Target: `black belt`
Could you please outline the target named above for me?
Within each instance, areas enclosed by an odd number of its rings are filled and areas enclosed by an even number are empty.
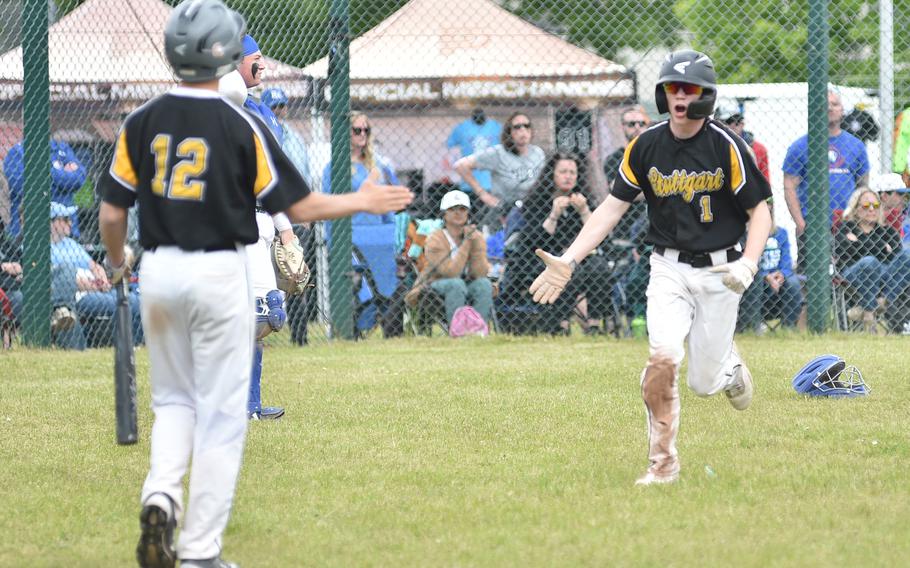
[[[183,247],[177,247],[186,252],[197,252],[201,250],[204,252],[235,251],[237,248],[235,243],[227,243],[223,244],[218,244],[205,247],[201,249],[184,249]],[[160,246],[179,246],[177,245],[154,245],[144,249],[153,252]]]
[[[696,253],[680,250],[677,262],[688,264],[695,268],[701,268],[713,266],[713,264],[710,253],[704,252],[700,253]],[[726,249],[726,262],[733,262],[742,257],[742,252],[734,248]],[[665,255],[666,248],[662,246],[655,246],[652,251],[662,256]]]

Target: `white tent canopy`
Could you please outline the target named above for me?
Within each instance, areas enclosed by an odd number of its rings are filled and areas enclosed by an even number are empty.
[[[165,91],[174,85],[175,79],[165,58],[163,31],[171,8],[159,0],[89,0],[49,27],[49,70],[52,100],[142,100]],[[0,55],[0,101],[22,98],[23,54],[21,46]],[[291,86],[290,80],[302,78],[301,70],[267,59],[270,81],[289,81],[284,86]],[[293,81],[305,89],[306,82]]]
[[[389,103],[413,103],[474,98],[499,99],[553,99],[606,98],[622,99],[634,96],[634,84],[625,67],[577,46],[543,30],[514,15],[489,0],[412,0],[381,23],[353,41],[350,47],[351,97],[362,102]],[[303,69],[307,75],[327,77],[328,60],[326,56]]]

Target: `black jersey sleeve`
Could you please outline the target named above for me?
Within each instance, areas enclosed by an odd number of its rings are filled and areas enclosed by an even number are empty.
[[[307,196],[311,190],[299,172],[281,148],[277,140],[263,123],[259,122],[253,130],[254,144],[256,156],[256,175],[254,185],[254,193],[257,199],[268,212],[273,214],[285,211],[294,203]]]
[[[742,138],[730,133],[727,146],[729,154],[730,166],[730,186],[740,206],[745,210],[749,210],[755,207],[758,203],[772,197],[771,189],[768,181],[758,167],[751,149]]]
[[[641,161],[638,145],[640,137],[635,137],[627,146],[624,152],[620,165],[611,190],[611,194],[618,199],[631,203],[642,191],[639,179],[641,174],[638,167]]]
[[[136,202],[136,189],[138,185],[138,176],[127,140],[127,122],[121,128],[115,145],[114,154],[110,168],[101,176],[99,192],[103,201],[122,208],[129,208]]]

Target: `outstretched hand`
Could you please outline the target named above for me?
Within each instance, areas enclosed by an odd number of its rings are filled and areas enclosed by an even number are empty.
[[[573,266],[567,262],[538,248],[535,253],[546,265],[545,269],[533,282],[529,290],[533,297],[534,302],[545,304],[553,304],[565,288],[573,273]]]
[[[399,185],[388,185],[378,184],[379,173],[378,169],[374,168],[359,188],[359,192],[364,194],[367,201],[365,209],[371,213],[380,214],[399,211],[403,209],[413,201],[413,195],[407,187]]]
[[[743,256],[738,260],[710,268],[709,272],[719,273],[723,274],[722,281],[725,286],[736,293],[741,294],[751,285],[759,267],[751,260]]]

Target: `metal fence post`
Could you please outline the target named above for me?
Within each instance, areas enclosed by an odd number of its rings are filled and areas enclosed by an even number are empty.
[[[24,225],[21,232],[23,240],[23,293],[24,297],[23,342],[33,346],[48,346],[50,342],[50,263],[49,210],[51,179],[49,165],[50,111],[48,40],[48,6],[46,0],[26,0],[23,7],[23,60],[28,63],[24,65],[23,105],[25,178],[22,205],[24,212]]]
[[[826,331],[830,317],[831,299],[831,282],[829,271],[831,254],[830,247],[831,221],[828,167],[828,131],[827,127],[828,87],[828,11],[827,0],[810,0],[807,44],[808,72],[808,133],[809,161],[807,169],[808,177],[808,200],[806,226],[806,248],[808,323],[809,329],[817,334]]]
[[[330,11],[330,23],[331,31],[329,51],[329,69],[331,132],[331,188],[333,195],[351,192],[349,66],[349,0],[332,0]],[[351,279],[346,275],[351,269],[351,222],[350,217],[333,221],[329,272],[333,337],[353,338],[353,296]]]

